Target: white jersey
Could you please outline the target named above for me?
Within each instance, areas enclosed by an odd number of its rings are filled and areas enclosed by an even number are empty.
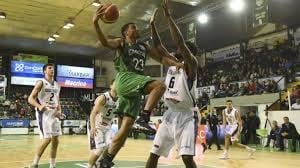
[[[104,106],[98,114],[97,113],[96,120],[96,128],[100,128],[104,126],[109,126],[110,128],[112,120],[114,116],[113,111],[116,107],[117,103],[116,99],[115,101],[110,94],[110,92],[106,92],[103,94],[105,98],[105,102]]]
[[[186,72],[182,69],[177,70],[175,66],[171,66],[168,70],[166,77],[165,82],[167,89],[164,94],[164,100],[166,104],[168,107],[168,111],[175,112],[194,112],[194,93],[193,95],[195,88],[194,80],[190,89],[188,86],[188,78]]]
[[[46,79],[42,79],[42,87],[39,93],[38,94],[37,98],[38,102],[42,105],[45,105],[55,109],[58,107],[59,103],[59,99],[60,87],[56,81],[53,81],[53,83],[48,82]]]
[[[229,125],[237,125],[238,123],[236,116],[237,110],[238,109],[232,108],[230,112],[227,108],[225,110],[224,108],[225,117],[226,115],[226,120]]]

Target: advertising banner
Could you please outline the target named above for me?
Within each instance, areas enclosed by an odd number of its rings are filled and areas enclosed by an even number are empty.
[[[1,126],[4,128],[13,128],[20,127],[25,128],[29,127],[29,120],[25,119],[2,119],[1,122]]]
[[[92,68],[81,67],[71,66],[61,65],[57,65],[57,76],[62,77],[79,78],[89,79],[93,79],[94,77],[94,69]]]
[[[72,78],[60,77],[55,78],[57,79],[58,84],[62,87],[80,88],[92,89],[93,87],[93,80],[91,79],[84,79]]]
[[[240,47],[235,47],[237,48],[233,48],[222,50],[223,51],[213,52],[212,55],[215,62],[222,61],[230,59],[237,58],[241,56],[240,49]]]

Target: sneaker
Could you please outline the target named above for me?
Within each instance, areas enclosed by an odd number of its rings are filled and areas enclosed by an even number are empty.
[[[36,164],[33,164],[33,162],[30,166],[26,167],[23,168],[36,168],[40,167]]]
[[[112,162],[107,161],[109,160],[103,159],[100,161],[100,168],[112,168],[114,165],[114,163]]]
[[[247,149],[249,153],[249,155],[248,153],[249,157],[253,157],[256,150],[257,149],[252,148],[248,148],[250,149]]]
[[[156,134],[156,130],[149,125],[148,122],[147,122],[142,118],[144,117],[140,117],[140,118],[136,120],[136,124],[138,125],[139,129],[140,129],[146,132],[151,135],[155,135]]]
[[[219,158],[219,159],[223,159],[224,160],[229,159],[228,154],[228,152],[224,152]]]

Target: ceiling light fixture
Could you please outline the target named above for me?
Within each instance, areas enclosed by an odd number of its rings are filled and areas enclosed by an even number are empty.
[[[57,31],[54,35],[53,33],[53,37],[57,38],[60,37],[59,33]]]
[[[99,7],[101,4],[99,0],[94,0],[92,4],[94,6]]]
[[[206,24],[208,22],[209,18],[207,14],[205,13],[203,13],[198,16],[198,21],[202,24]]]
[[[6,14],[4,12],[0,12],[0,18],[2,19],[6,19]]]
[[[49,42],[54,42],[56,39],[52,36],[51,35],[48,39]]]

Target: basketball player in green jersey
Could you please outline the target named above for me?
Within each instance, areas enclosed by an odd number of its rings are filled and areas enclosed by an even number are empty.
[[[155,60],[165,65],[170,66],[182,67],[182,63],[177,62],[173,57],[165,56],[155,48],[147,44],[138,41],[139,36],[137,26],[133,23],[126,23],[121,29],[121,31],[123,38],[108,39],[102,31],[98,23],[99,19],[103,14],[104,8],[100,7],[97,11],[93,18],[94,26],[99,40],[102,45],[111,49],[116,50],[115,67],[117,71],[116,80],[116,90],[119,104],[116,112],[122,120],[121,126],[118,132],[113,139],[111,144],[107,151],[104,154],[101,163],[101,167],[105,168],[109,168],[113,165],[112,161],[124,143],[131,128],[138,114],[142,95],[149,95],[143,112],[141,112],[140,117],[137,121],[138,124],[154,132],[156,131],[148,125],[150,118],[150,113],[165,91],[165,85],[161,82],[150,78],[143,75],[147,56],[149,56]]]

